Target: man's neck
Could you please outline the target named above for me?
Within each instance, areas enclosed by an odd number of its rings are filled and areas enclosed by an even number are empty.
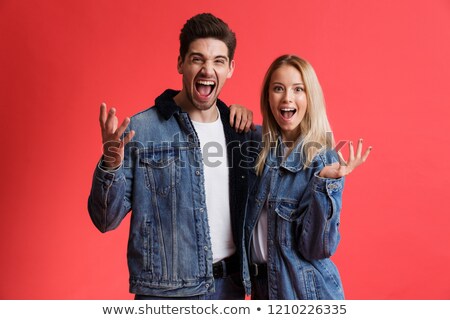
[[[216,121],[218,118],[218,110],[215,103],[209,108],[205,110],[201,110],[195,107],[187,98],[184,92],[181,91],[173,98],[175,102],[181,109],[189,114],[189,116],[193,121],[207,123]]]

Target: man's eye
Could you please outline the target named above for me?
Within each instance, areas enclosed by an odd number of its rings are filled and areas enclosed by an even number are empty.
[[[215,61],[217,62],[215,63],[220,64],[225,64],[225,61],[221,59]]]

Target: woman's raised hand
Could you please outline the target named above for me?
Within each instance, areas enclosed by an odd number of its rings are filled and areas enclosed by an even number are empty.
[[[347,162],[339,151],[338,154],[340,158],[340,162],[336,162],[323,168],[318,176],[325,178],[331,178],[336,179],[345,176],[349,174],[356,168],[362,164],[366,161],[372,149],[371,145],[362,155],[363,144],[363,140],[359,139],[355,157],[354,149],[352,140],[349,143],[349,158]]]

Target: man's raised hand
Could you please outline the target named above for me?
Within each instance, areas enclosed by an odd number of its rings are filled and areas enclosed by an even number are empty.
[[[110,169],[115,168],[120,166],[123,160],[124,154],[124,146],[132,139],[135,133],[132,129],[122,140],[121,138],[130,122],[130,118],[126,117],[118,128],[118,119],[116,115],[116,108],[111,108],[108,113],[106,103],[102,103],[100,107],[100,116],[99,118],[102,136],[103,150],[103,158],[102,165]]]

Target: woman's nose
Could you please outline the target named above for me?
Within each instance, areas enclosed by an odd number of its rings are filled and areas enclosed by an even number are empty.
[[[284,95],[283,97],[284,101],[288,102],[292,102],[293,100],[293,95],[292,90],[286,90]]]

